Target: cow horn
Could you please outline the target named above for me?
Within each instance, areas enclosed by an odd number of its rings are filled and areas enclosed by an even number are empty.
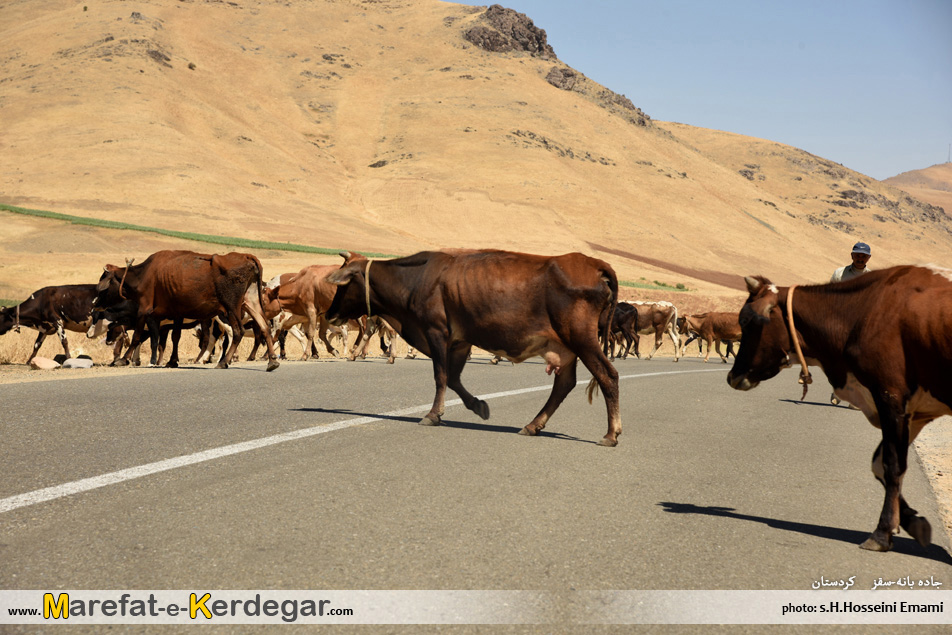
[[[351,252],[347,251],[343,251],[339,252],[339,255],[345,259],[345,261],[351,258],[352,258],[353,254]]]
[[[760,281],[750,276],[746,276],[744,279],[746,283],[749,292],[753,294],[757,292],[761,288],[762,284]]]
[[[135,260],[134,256],[133,258],[126,258],[126,265],[127,267],[131,267]]]

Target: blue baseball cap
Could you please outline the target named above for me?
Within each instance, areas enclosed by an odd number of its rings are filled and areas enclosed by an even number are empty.
[[[863,242],[857,242],[853,247],[851,253],[856,253],[868,255],[871,255],[871,251],[869,245]]]

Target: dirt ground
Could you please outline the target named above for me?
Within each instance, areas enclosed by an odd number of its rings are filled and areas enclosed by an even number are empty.
[[[107,365],[112,359],[111,347],[85,338],[82,334],[68,333],[71,351],[74,355],[87,354],[97,363],[92,369],[59,369],[51,371],[33,370],[22,363],[28,356],[37,332],[24,328],[21,334],[11,333],[0,339],[0,385],[36,381],[57,381],[83,378],[115,376],[141,372],[158,373],[172,373],[174,369],[159,368],[147,369],[132,367],[111,367]],[[952,542],[952,417],[942,417],[925,428],[914,443],[916,454],[930,481],[936,495],[941,515],[941,519],[930,519],[937,533],[941,529],[934,523],[939,522]],[[181,358],[188,364],[198,353],[197,339],[184,335],[181,344]],[[39,354],[52,359],[64,351],[55,335],[46,339]],[[290,361],[281,363],[299,363],[302,348],[292,338],[288,338],[288,354]],[[320,344],[320,359],[306,363],[343,363],[345,358],[329,355]],[[239,346],[239,359],[247,359],[252,345],[247,337]],[[666,342],[657,353],[658,358],[673,357],[673,351],[670,342]],[[378,340],[374,336],[368,349],[368,356],[382,355]],[[396,346],[398,360],[406,355],[408,348],[404,341],[399,340]],[[148,345],[142,351],[143,360],[148,361]],[[692,345],[687,354],[695,356],[696,350]],[[353,344],[354,335],[350,335],[350,343]],[[475,349],[474,354],[486,354]],[[339,342],[331,342],[339,349]]]

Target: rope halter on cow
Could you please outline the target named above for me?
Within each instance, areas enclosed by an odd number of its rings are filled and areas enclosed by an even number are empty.
[[[120,298],[125,299],[123,292],[124,281],[128,272],[128,271],[135,259],[134,258],[126,259],[126,267],[124,270],[123,275],[120,282],[119,290],[119,294]]]
[[[365,271],[365,297],[367,312],[368,320],[371,316],[370,293],[370,280],[369,273],[373,258],[367,260]]]
[[[798,337],[794,323],[793,310],[793,292],[797,285],[791,285],[788,290],[786,301],[788,324],[790,335],[798,360],[801,365],[801,370],[798,382],[803,385],[803,393],[801,397],[802,402],[805,398],[809,386],[813,380],[802,352]]]

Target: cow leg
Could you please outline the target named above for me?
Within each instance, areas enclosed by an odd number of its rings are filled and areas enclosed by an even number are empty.
[[[681,354],[679,346],[679,338],[674,322],[669,323],[668,333],[672,341],[674,347],[675,355],[675,362],[679,361]]]
[[[519,434],[534,436],[543,429],[548,421],[567,396],[576,385],[577,367],[578,358],[571,354],[568,356],[562,355],[560,360],[562,364],[555,377],[552,390],[548,399],[543,407],[533,420],[521,430]]]
[[[706,363],[708,362],[712,347],[713,340],[711,339],[705,339],[705,341],[707,345],[707,352],[705,356],[703,361]]]
[[[61,344],[63,347],[66,359],[70,359],[71,357],[69,350],[68,342],[63,321],[57,318],[56,323],[56,333],[60,340]]]
[[[125,332],[123,331],[122,335],[117,339],[114,345],[113,352],[113,358],[112,363],[114,364],[116,360],[120,357],[124,343],[125,337]]]
[[[226,314],[228,328],[224,331],[230,335],[231,342],[216,366],[219,369],[226,369],[233,359],[237,351],[238,345],[243,334],[241,326],[240,315],[236,315],[235,312],[229,310]],[[223,349],[225,345],[223,342]]]
[[[618,372],[605,356],[597,345],[587,346],[577,351],[579,358],[593,376],[588,388],[588,399],[591,404],[595,386],[599,387],[603,393],[606,405],[608,420],[608,430],[604,438],[599,441],[599,445],[613,447],[617,445],[619,436],[622,432],[619,403],[619,383]]]
[[[432,331],[427,335],[427,343],[429,347],[432,361],[436,391],[432,408],[420,421],[420,425],[440,425],[442,416],[444,412],[444,402],[448,379],[447,367],[449,354],[446,334]]]
[[[930,523],[906,502],[900,491],[898,495],[898,524],[923,547],[928,547],[931,543],[932,530]],[[884,516],[888,507],[893,508],[889,499],[889,490],[884,449],[885,440],[877,446],[873,455],[871,467],[874,475],[886,489],[886,502],[884,506]],[[898,530],[893,523],[890,530],[886,535],[887,541],[881,542],[882,534],[877,535],[884,523],[881,516],[880,525],[874,533],[861,546],[866,549],[878,551],[888,551],[892,546],[891,535]],[[910,427],[908,442],[905,446],[905,451],[898,452],[901,458],[907,457],[909,446],[927,421],[923,422],[918,421]],[[895,519],[891,518],[889,522],[894,523]],[[900,474],[900,489],[902,478]]]
[[[318,338],[324,343],[326,351],[332,356],[337,357],[338,355],[328,338],[328,329],[330,325],[327,321],[324,314],[321,314],[319,319]]]
[[[41,347],[46,337],[46,333],[40,331],[37,338],[34,343],[32,352],[28,358],[25,363],[29,364],[37,354]]]
[[[655,336],[655,344],[654,348],[650,354],[648,355],[647,360],[651,360],[653,356],[662,344],[663,331],[656,331]]]
[[[449,352],[447,368],[447,384],[462,400],[465,406],[484,420],[488,419],[490,415],[489,407],[486,402],[475,397],[464,388],[461,382],[461,374],[472,348],[470,344],[463,342],[456,342]]]
[[[366,349],[369,344],[370,339],[375,331],[375,325],[371,320],[367,320],[367,324],[362,330],[362,334],[359,339],[355,341],[355,345],[348,358],[349,361],[355,361],[358,356],[365,358],[366,356]]]
[[[717,339],[719,340],[715,340],[715,350],[721,359],[723,363],[727,363],[728,359],[721,352],[721,340]]]
[[[892,535],[898,531],[902,515],[901,492],[902,480],[907,467],[907,458],[909,439],[909,416],[904,411],[899,397],[883,392],[872,391],[876,405],[883,439],[873,456],[873,473],[886,489],[883,508],[877,527],[867,540],[860,545],[863,549],[878,551],[888,551],[893,547]]]
[[[150,361],[150,367],[156,366],[159,360],[161,329],[159,321],[149,315],[145,321],[149,331],[150,344],[151,348]]]
[[[181,335],[182,324],[182,320],[175,320],[175,321],[172,327],[172,352],[169,361],[166,365],[167,368],[177,368],[179,364],[178,347]]]

